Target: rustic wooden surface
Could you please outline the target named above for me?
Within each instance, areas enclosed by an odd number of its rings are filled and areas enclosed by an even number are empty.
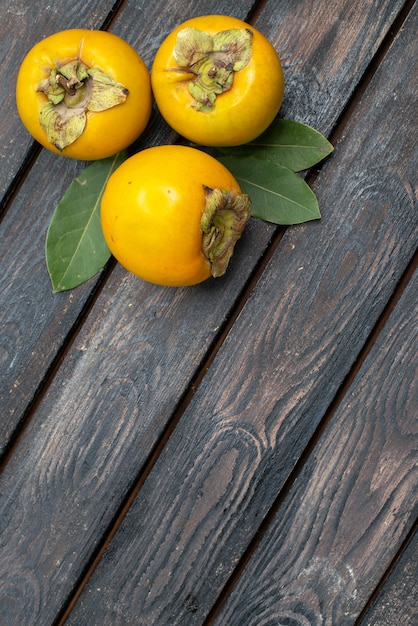
[[[0,9],[3,73],[8,79],[1,101],[0,350],[2,418],[0,422],[0,624],[144,625],[205,624],[240,626],[269,624],[409,626],[418,623],[416,587],[417,451],[417,146],[417,2],[397,0],[354,3],[349,0],[179,2],[96,1],[28,4],[22,0],[3,0]],[[42,151],[23,129],[14,107],[14,81],[19,64],[29,46],[54,31],[75,26],[109,29],[133,44],[150,68],[157,47],[171,28],[190,16],[214,12],[231,14],[251,22],[272,40],[282,59],[287,91],[280,115],[310,124],[332,139],[336,151],[321,168],[307,174],[321,206],[322,220],[286,230],[252,219],[225,277],[190,289],[165,289],[141,282],[112,261],[98,276],[71,292],[52,294],[44,259],[45,233],[53,210],[69,183],[86,165]],[[148,128],[132,150],[177,140],[155,110]]]
[[[416,530],[407,547],[402,551],[394,569],[390,574],[388,579],[382,586],[381,590],[368,608],[359,624],[363,626],[378,624],[382,626],[391,626],[397,624],[402,624],[406,626],[414,626],[418,612],[417,564],[418,560],[418,536]]]

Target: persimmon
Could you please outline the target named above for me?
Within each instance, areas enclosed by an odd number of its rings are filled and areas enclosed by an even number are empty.
[[[100,210],[101,222],[104,237],[113,255],[126,269],[149,282],[167,286],[187,286],[199,283],[212,276],[217,277],[225,273],[236,242],[241,235],[250,215],[250,202],[248,196],[243,194],[233,175],[217,160],[203,151],[181,145],[165,145],[146,149],[127,159],[110,177],[103,194]]]
[[[197,144],[204,146],[232,146],[246,143],[256,138],[269,126],[279,111],[284,96],[284,81],[281,63],[275,48],[264,35],[252,26],[236,18],[222,15],[207,15],[193,18],[181,24],[168,35],[157,51],[151,71],[151,82],[157,106],[168,124],[182,136]]]
[[[16,87],[16,103],[21,120],[31,135],[47,149],[65,156],[85,160],[101,159],[115,154],[130,145],[144,130],[149,120],[152,106],[152,97],[149,71],[141,58],[129,44],[119,37],[106,31],[81,29],[72,29],[56,33],[40,41],[28,52],[19,69]]]

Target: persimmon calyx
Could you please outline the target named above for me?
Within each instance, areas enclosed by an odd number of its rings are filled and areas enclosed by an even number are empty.
[[[243,69],[250,61],[252,54],[252,42],[253,34],[251,30],[243,28],[233,29],[218,32],[213,37],[207,33],[191,27],[187,27],[179,31],[173,53],[174,58],[178,64],[180,70],[195,77],[189,81],[188,88],[193,100],[193,106],[196,110],[206,112],[212,110],[217,96],[231,89],[234,81],[234,73]]]
[[[101,112],[125,102],[129,94],[129,90],[120,83],[115,81],[99,68],[90,68],[79,60],[73,60],[62,66],[52,69],[49,76],[38,84],[37,91],[44,93],[49,100],[42,108],[39,115],[39,121],[48,138],[49,142],[61,151],[80,137],[84,130],[87,119],[87,111]]]
[[[202,252],[209,262],[211,267],[211,273],[213,277],[220,277],[225,273],[236,244],[242,233],[249,219],[251,211],[251,203],[248,195],[222,189],[213,189],[205,186],[206,202],[204,211],[201,219],[202,243]]]

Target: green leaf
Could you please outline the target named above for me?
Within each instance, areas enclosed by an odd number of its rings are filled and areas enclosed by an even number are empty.
[[[47,265],[53,288],[54,293],[78,286],[96,274],[106,263],[110,257],[110,252],[106,244],[101,230],[99,210],[101,198],[108,179],[113,172],[127,157],[127,152],[123,151],[112,157],[97,161],[85,168],[77,178],[71,183],[55,210],[48,229],[45,248]]]
[[[242,146],[231,148],[219,148],[223,154],[239,156],[246,155],[250,152],[261,157],[267,158],[274,162],[297,172],[307,169],[321,161],[333,151],[333,146],[320,132],[304,124],[291,120],[275,119],[266,131],[255,140]]]
[[[291,225],[321,218],[316,196],[302,178],[289,169],[265,159],[249,155],[245,157],[228,156],[218,157],[221,162],[228,168],[238,181],[243,192],[249,195],[252,203],[251,216],[282,225]]]

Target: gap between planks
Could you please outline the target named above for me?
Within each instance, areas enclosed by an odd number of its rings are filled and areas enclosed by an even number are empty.
[[[263,10],[265,6],[268,2],[268,0],[255,0],[254,4],[250,11],[249,11],[245,20],[245,21],[249,23],[253,23],[255,22],[257,18]]]
[[[416,534],[418,531],[418,520],[416,520],[410,531],[401,545],[398,551],[387,570],[363,609],[360,613],[353,626],[363,626],[362,622],[366,616],[381,592],[382,592],[385,585],[396,568],[402,556],[414,539]]]
[[[126,2],[126,0],[116,0],[113,6],[99,28],[99,30],[108,30],[114,21]]]
[[[7,188],[0,204],[0,224],[3,219],[8,209],[13,202],[28,174],[38,157],[42,149],[40,145],[34,141],[28,151],[19,169]]]

